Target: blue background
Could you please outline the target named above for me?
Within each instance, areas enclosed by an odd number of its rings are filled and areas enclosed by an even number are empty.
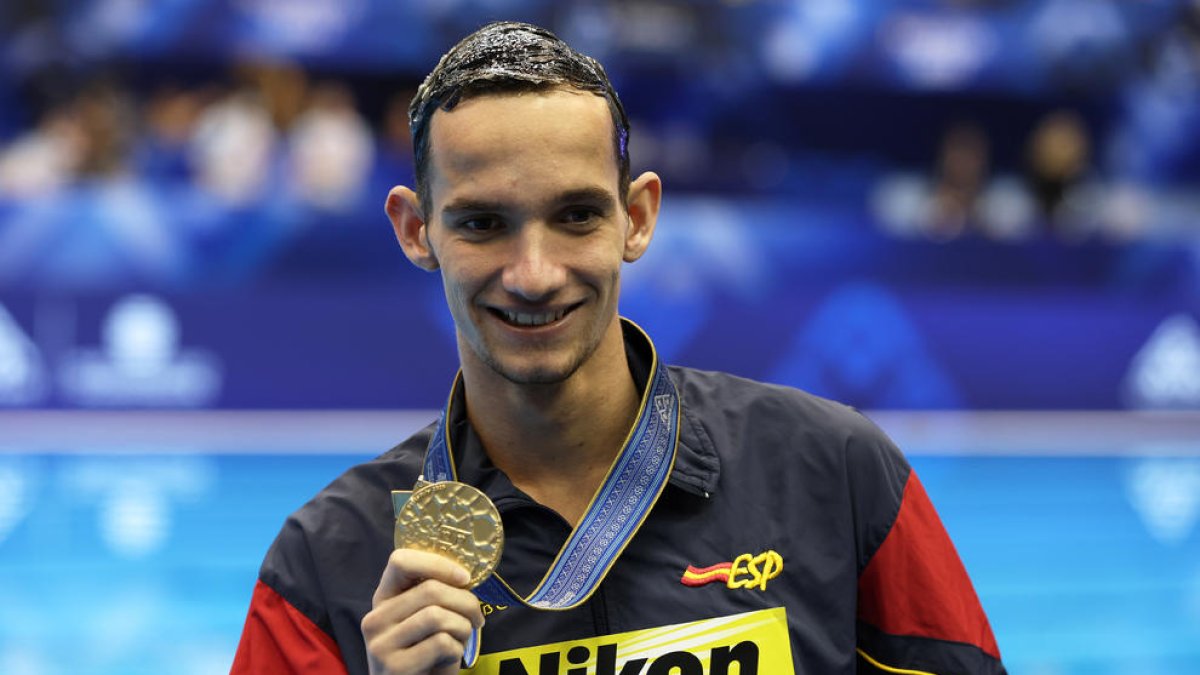
[[[413,181],[403,108],[440,53],[487,19],[518,18],[542,23],[605,63],[631,116],[633,168],[660,171],[666,186],[661,224],[647,257],[624,270],[621,311],[647,328],[667,361],[801,387],[868,410],[911,457],[968,566],[1012,674],[1200,673],[1200,4],[1186,0],[625,1],[385,0],[84,0],[0,5],[0,673],[219,673],[228,670],[260,559],[285,517],[347,466],[385,450],[435,414],[458,363],[439,279],[414,269],[401,255],[381,208],[388,188]]]

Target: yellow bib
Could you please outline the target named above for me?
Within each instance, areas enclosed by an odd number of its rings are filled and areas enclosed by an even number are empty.
[[[481,655],[473,668],[460,672],[484,675],[794,675],[786,616],[783,607],[574,641],[570,641]]]

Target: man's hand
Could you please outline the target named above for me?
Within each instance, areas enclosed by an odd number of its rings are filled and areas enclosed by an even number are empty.
[[[364,616],[361,626],[366,644],[370,672],[375,675],[445,675],[458,673],[466,642],[472,630],[483,625],[483,616],[477,598],[465,587],[469,581],[469,573],[456,563],[438,555],[409,549],[398,549],[392,553],[373,596],[372,610]]]

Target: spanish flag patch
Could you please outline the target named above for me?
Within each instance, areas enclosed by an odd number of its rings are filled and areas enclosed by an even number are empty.
[[[739,555],[731,562],[720,563],[702,568],[688,565],[681,578],[681,583],[687,586],[696,587],[716,582],[722,583],[731,589],[754,589],[765,591],[770,580],[776,578],[782,573],[784,564],[783,557],[773,549],[755,555],[748,553]]]
[[[715,582],[727,583],[732,562],[725,562],[702,568],[697,568],[691,565],[688,566],[681,579],[682,584],[695,587],[704,585]]]

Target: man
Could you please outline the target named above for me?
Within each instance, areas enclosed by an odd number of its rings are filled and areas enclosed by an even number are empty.
[[[385,206],[404,254],[421,269],[440,271],[456,329],[461,368],[442,419],[375,460],[347,472],[289,519],[263,564],[233,672],[453,673],[481,647],[473,672],[515,675],[916,672],[1003,673],[997,647],[969,580],[914,473],[886,437],[852,409],[790,389],[659,364],[648,337],[617,316],[620,268],[643,255],[653,235],[663,187],[655,173],[629,177],[626,115],[601,66],[533,25],[506,23],[486,26],[447,53],[417,93],[411,108],[418,187],[392,189]],[[393,489],[409,490],[421,475],[428,481],[456,480],[482,489],[502,514],[505,546],[497,574],[470,592],[466,570],[440,555],[393,547]]]

